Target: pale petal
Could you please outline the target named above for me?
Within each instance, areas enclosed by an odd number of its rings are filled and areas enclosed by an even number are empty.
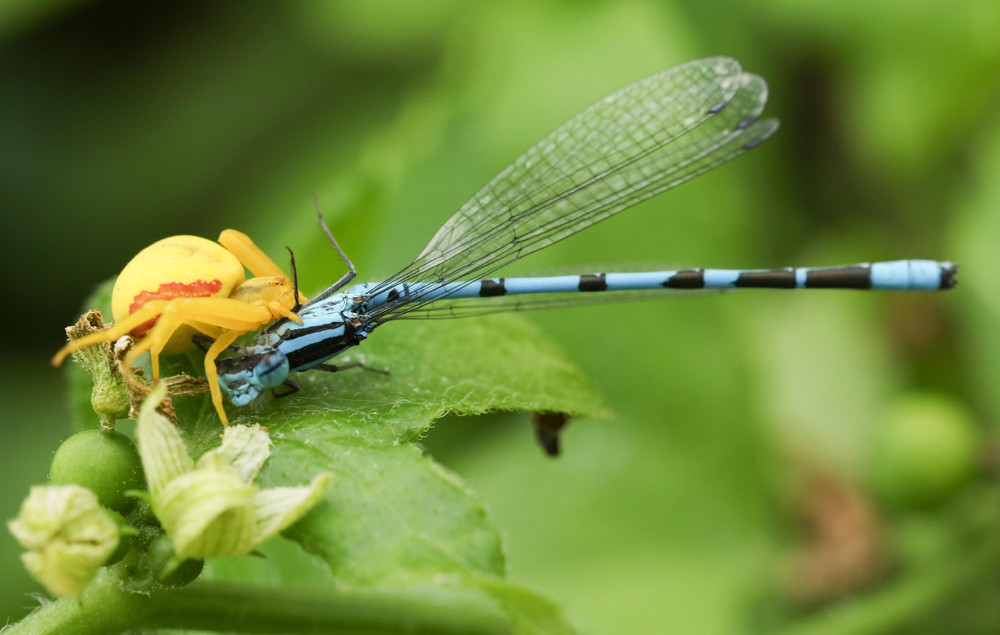
[[[174,544],[177,554],[184,557],[203,558],[221,555],[240,555],[249,553],[255,545],[255,527],[254,498],[257,488],[247,484],[234,469],[201,469],[192,471],[170,482],[159,495],[153,498],[154,511]]]
[[[162,489],[172,480],[192,470],[194,466],[183,440],[175,426],[155,409],[166,394],[166,387],[162,384],[151,392],[144,402],[138,419],[136,431],[139,452],[151,496],[155,498]]]
[[[198,463],[199,467],[213,464],[219,459],[235,468],[247,483],[252,482],[265,462],[269,458],[271,442],[266,429],[256,423],[252,426],[230,426],[224,431],[221,443],[219,447],[206,453]]]
[[[314,477],[310,485],[295,487],[280,487],[263,490],[254,497],[255,514],[257,519],[256,541],[262,542],[286,528],[295,522],[320,501],[332,479],[332,473],[322,473]]]

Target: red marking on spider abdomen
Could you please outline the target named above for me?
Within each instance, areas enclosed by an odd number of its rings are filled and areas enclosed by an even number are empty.
[[[211,297],[218,294],[224,283],[217,279],[212,281],[196,280],[190,283],[174,282],[161,283],[157,289],[152,291],[146,290],[142,291],[134,297],[133,301],[129,306],[129,314],[134,312],[149,301],[156,300],[170,300],[180,297]],[[134,328],[131,333],[135,337],[142,337],[155,325],[159,318],[158,316]]]

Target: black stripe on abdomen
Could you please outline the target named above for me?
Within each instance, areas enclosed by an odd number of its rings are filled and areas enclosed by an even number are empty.
[[[496,281],[488,279],[485,279],[480,282],[480,286],[479,297],[489,297],[502,296],[506,294],[505,282],[505,278],[501,278]]]
[[[704,288],[704,274],[702,269],[692,269],[688,270],[683,270],[676,273],[661,284],[665,288],[688,289],[697,289]]]
[[[806,276],[805,288],[830,288],[853,289],[870,289],[872,285],[870,267],[855,266],[853,267],[842,267],[807,271]]]
[[[750,271],[739,274],[732,286],[740,288],[783,288],[792,289],[796,288],[796,275],[794,270],[790,269],[774,269],[763,271]]]
[[[606,274],[589,275],[581,275],[578,286],[578,290],[582,292],[594,292],[607,290]]]

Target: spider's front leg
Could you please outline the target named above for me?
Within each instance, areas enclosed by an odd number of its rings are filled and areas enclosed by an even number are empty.
[[[133,313],[102,331],[71,341],[58,351],[51,361],[54,366],[59,366],[65,359],[69,355],[90,346],[104,342],[113,342],[149,321],[157,318],[166,304],[165,300],[145,304]]]
[[[223,246],[231,253],[248,269],[257,277],[280,278],[287,280],[288,278],[282,269],[272,260],[244,233],[231,229],[226,229],[220,235],[218,241]],[[297,299],[299,303],[307,302],[306,296],[300,292],[297,292]]]

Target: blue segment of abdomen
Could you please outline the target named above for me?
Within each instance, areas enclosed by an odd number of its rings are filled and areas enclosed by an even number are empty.
[[[921,290],[930,291],[942,289],[942,266],[939,262],[927,260],[902,260],[898,261],[875,263],[871,265],[872,289],[899,290]]]

